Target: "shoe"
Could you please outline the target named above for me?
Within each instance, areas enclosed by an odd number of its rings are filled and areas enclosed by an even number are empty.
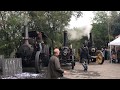
[[[84,71],[87,71],[88,67],[86,66],[84,69]]]
[[[85,73],[87,70],[88,69],[84,69]]]
[[[85,71],[87,71],[88,67],[86,63],[84,63],[86,62],[82,63],[84,70]]]

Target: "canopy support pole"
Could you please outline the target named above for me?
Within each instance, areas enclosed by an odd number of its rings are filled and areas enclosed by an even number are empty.
[[[110,60],[112,64],[111,52],[111,44],[110,46]]]

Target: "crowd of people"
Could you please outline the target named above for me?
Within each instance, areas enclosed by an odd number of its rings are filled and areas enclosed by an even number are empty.
[[[120,63],[120,47],[116,47],[114,45],[111,51],[111,58],[113,63]]]
[[[120,63],[120,47],[112,46],[112,49],[110,50],[110,49],[106,48],[102,48],[102,51],[105,58],[105,60],[111,60],[113,64],[114,63]],[[111,51],[111,55],[110,52],[110,51]]]

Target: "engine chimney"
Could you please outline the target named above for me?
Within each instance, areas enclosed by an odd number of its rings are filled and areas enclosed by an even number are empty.
[[[90,31],[90,40],[89,38],[90,42],[90,47],[94,46],[93,45],[92,33]]]
[[[63,45],[66,46],[67,46],[67,31],[64,31],[64,38],[63,42],[64,40]]]
[[[25,33],[24,40],[26,41],[23,43],[28,45],[29,44],[28,39],[29,39],[28,30],[28,22],[26,17],[25,20]]]

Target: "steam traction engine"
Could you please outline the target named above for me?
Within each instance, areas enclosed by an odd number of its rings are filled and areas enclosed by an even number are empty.
[[[68,41],[67,31],[64,31],[64,38],[63,42],[64,40],[63,45],[60,49],[60,58],[59,56],[61,65],[62,63],[66,64],[67,63],[71,63],[72,69],[74,69],[75,63],[75,51],[76,50],[72,49],[72,44],[70,47],[67,45],[68,43],[67,39]]]
[[[89,60],[88,64],[91,60],[91,62],[95,62],[99,64],[103,64],[104,60],[104,58],[103,54],[101,50],[97,50],[96,46],[95,48],[93,44],[92,33],[90,33],[90,39],[84,43],[88,46],[89,52]]]
[[[22,63],[23,67],[35,67],[37,73],[39,73],[41,70],[43,66],[47,66],[47,65],[49,61],[50,54],[50,50],[49,46],[45,43],[44,42],[45,39],[47,39],[47,36],[42,32],[32,31],[28,32],[28,28],[26,27],[25,33],[22,34],[22,35],[24,38],[24,42],[17,51],[16,53],[16,57],[18,58],[22,58]]]

